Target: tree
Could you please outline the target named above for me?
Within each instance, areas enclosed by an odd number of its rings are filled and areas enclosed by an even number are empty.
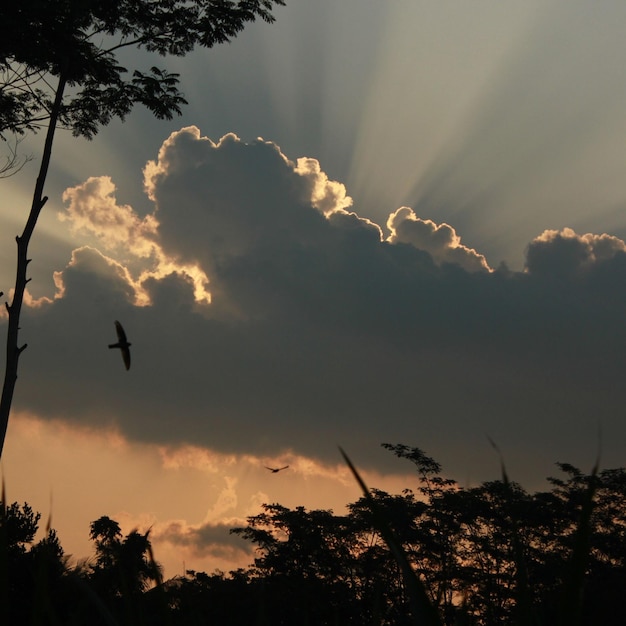
[[[19,624],[32,623],[59,623],[64,609],[56,600],[63,595],[66,587],[66,559],[55,531],[48,527],[46,535],[35,543],[35,537],[39,526],[40,514],[34,512],[27,503],[21,506],[17,503],[7,505],[0,500],[0,603],[2,607],[3,623]]]
[[[143,104],[159,119],[171,119],[186,102],[178,88],[179,75],[153,66],[146,72],[136,68],[131,72],[118,63],[117,53],[124,48],[134,48],[161,55],[184,56],[198,46],[208,48],[231,40],[249,23],[259,18],[270,23],[274,21],[272,10],[275,5],[284,5],[284,0],[22,0],[3,4],[0,15],[4,35],[0,40],[0,138],[5,142],[7,134],[18,135],[47,126],[42,158],[29,215],[22,235],[17,237],[17,267],[15,287],[11,304],[6,304],[8,315],[6,366],[0,406],[0,458],[2,453],[17,376],[19,358],[27,344],[19,346],[19,322],[27,281],[28,247],[40,213],[47,200],[43,193],[57,127],[70,129],[75,136],[93,138],[101,127],[117,117],[123,120],[137,102]]]
[[[239,569],[231,572],[227,575],[218,571],[210,574],[188,570],[184,577],[177,577],[165,582],[163,587],[168,609],[165,613],[157,612],[161,617],[161,621],[156,621],[150,624],[156,626],[162,624],[169,626],[181,625],[190,626],[210,626],[216,624],[227,624],[231,626],[260,626],[267,623],[275,624],[275,620],[264,620],[263,611],[264,602],[263,597],[262,581],[253,578],[250,570]]]
[[[151,558],[151,544],[149,538],[149,531],[143,534],[135,530],[123,537],[118,523],[107,516],[103,516],[90,524],[90,538],[95,542],[96,550],[96,561],[93,567],[94,578],[99,580],[104,586],[105,593],[112,597],[120,595],[137,595],[146,590],[152,582],[158,582],[160,578],[160,566]]]
[[[428,510],[428,504],[416,500],[413,493],[407,490],[401,495],[392,495],[377,489],[371,489],[368,497],[363,497],[348,506],[352,523],[358,538],[357,558],[358,588],[359,597],[364,604],[364,612],[369,610],[368,622],[384,624],[402,624],[411,613],[408,587],[401,566],[390,549],[381,530],[381,518],[401,547],[415,572],[426,574],[415,562],[423,556],[416,557],[421,535],[420,521]],[[426,593],[432,588],[430,579],[422,580]]]
[[[161,566],[153,560],[149,531],[143,534],[134,529],[124,538],[117,522],[105,515],[90,524],[90,538],[94,541],[96,548],[96,558],[88,577],[90,583],[101,599],[121,621],[136,624],[143,623],[141,617],[146,598],[145,593],[151,584],[161,583]]]
[[[247,518],[248,526],[234,529],[230,531],[258,545],[259,555],[255,560],[255,570],[256,581],[263,580],[262,597],[264,609],[271,617],[271,624],[360,624],[354,586],[355,548],[355,534],[347,517],[334,515],[330,510],[308,510],[301,506],[291,509],[277,504],[263,505],[263,513]]]

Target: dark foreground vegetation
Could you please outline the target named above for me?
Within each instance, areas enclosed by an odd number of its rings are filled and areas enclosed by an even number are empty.
[[[324,510],[290,509],[277,504],[265,504],[262,512],[231,531],[251,542],[258,551],[253,566],[225,574],[188,571],[186,576],[163,581],[153,556],[149,535],[134,531],[124,537],[116,521],[104,516],[89,526],[96,554],[89,560],[70,567],[55,531],[49,528],[41,541],[33,542],[41,517],[27,505],[3,504],[0,510],[0,620],[2,624],[234,626],[273,625],[402,625],[407,624],[480,625],[512,624],[612,626],[626,624],[622,594],[626,589],[626,469],[583,472],[569,464],[558,464],[560,477],[549,479],[550,490],[530,494],[503,474],[502,479],[466,489],[441,475],[441,467],[418,448],[384,444],[392,453],[413,463],[417,471],[416,486],[396,496],[377,490],[349,505],[346,516]],[[388,548],[380,520],[398,541],[433,609],[432,615],[417,616],[411,602],[411,586],[398,558]]]

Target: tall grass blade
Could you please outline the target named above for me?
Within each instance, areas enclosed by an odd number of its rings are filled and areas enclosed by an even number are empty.
[[[511,538],[515,568],[516,596],[516,623],[520,626],[531,626],[537,623],[534,615],[532,594],[524,552],[524,545],[515,516],[511,511],[509,517],[509,521],[511,532]],[[487,440],[498,454],[500,459],[502,482],[508,495],[512,496],[512,486],[508,476],[503,456],[498,446],[488,435]],[[512,497],[507,504],[511,510]]]
[[[415,624],[422,626],[443,626],[443,623],[436,609],[431,602],[423,585],[417,574],[412,567],[406,553],[378,505],[372,496],[369,489],[343,449],[339,447],[340,452],[360,487],[369,506],[377,529],[383,539],[392,553],[401,570]]]
[[[582,609],[584,580],[588,561],[591,549],[591,538],[593,530],[592,516],[595,504],[594,499],[598,485],[597,475],[599,468],[599,457],[592,469],[582,502],[579,520],[574,537],[574,542],[564,582],[559,626],[575,626],[582,623]]]
[[[31,624],[34,626],[51,623],[51,624],[60,623],[56,617],[51,596],[51,584],[48,560],[43,554],[34,576],[33,606],[32,611]],[[50,502],[49,513],[45,529],[45,539],[50,539],[50,535],[52,530],[52,519],[53,497],[51,491],[50,496]]]

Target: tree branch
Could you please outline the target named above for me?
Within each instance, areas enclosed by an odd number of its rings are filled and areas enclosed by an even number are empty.
[[[25,156],[21,162],[18,156],[18,152],[17,148],[20,142],[20,138],[16,138],[15,142],[12,146],[7,143],[9,154],[5,157],[5,161],[3,165],[0,165],[0,179],[9,177],[19,172],[24,166],[28,162],[32,160],[32,156]],[[3,294],[0,291],[0,296]]]

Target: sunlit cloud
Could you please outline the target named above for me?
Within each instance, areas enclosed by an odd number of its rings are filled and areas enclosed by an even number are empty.
[[[132,285],[136,293],[135,302],[139,305],[146,305],[150,303],[150,295],[143,285],[150,279],[159,279],[172,274],[179,274],[193,284],[194,296],[198,302],[210,303],[211,296],[207,289],[209,281],[205,273],[195,264],[178,263],[175,259],[164,253],[158,242],[158,222],[154,215],[149,214],[141,219],[129,205],[118,205],[115,197],[116,187],[108,176],[90,178],[81,184],[66,190],[63,195],[63,199],[68,205],[66,211],[58,214],[61,221],[68,222],[73,233],[93,235],[105,249],[124,259],[125,267],[110,258],[107,262],[116,264],[127,282]],[[133,279],[128,265],[137,260],[150,260],[149,268],[144,269]]]
[[[24,305],[32,309],[37,309],[52,303],[54,299],[62,297],[64,289],[62,283],[62,279],[59,274],[59,278],[55,277],[54,280],[56,291],[53,298],[46,296],[34,297],[27,287],[24,291],[23,301]],[[8,311],[6,307],[0,307],[0,319],[4,319],[8,320]],[[15,288],[11,288],[7,295],[7,303],[12,302],[15,294]]]
[[[273,467],[288,465],[290,471],[306,479],[313,479],[317,478],[333,480],[343,485],[352,484],[353,480],[350,473],[346,467],[340,464],[332,465],[325,464],[313,458],[301,455],[291,451],[284,452],[279,455],[269,455],[261,457],[250,455],[223,454],[217,451],[192,445],[182,445],[184,446],[158,447],[164,468],[171,469],[191,468],[208,473],[224,472],[224,468],[232,468],[236,466],[241,473],[247,473]]]
[[[94,234],[108,250],[122,247],[129,250],[133,255],[141,258],[150,257],[156,249],[155,237],[158,225],[153,215],[147,215],[141,220],[129,205],[118,205],[115,196],[116,188],[109,176],[100,177],[92,177],[83,183],[65,191],[63,195],[63,201],[68,204],[66,213],[59,213],[59,219],[69,223],[71,232]]]
[[[209,473],[215,473],[221,470],[224,466],[231,467],[238,462],[237,456],[233,454],[222,454],[196,446],[189,445],[174,447],[159,447],[159,451],[163,466],[168,469],[194,468]]]
[[[311,201],[313,206],[327,216],[334,211],[347,210],[353,203],[352,199],[347,195],[345,185],[336,181],[330,181],[327,176],[321,169],[319,162],[315,159],[309,158],[298,158],[297,165],[294,171],[311,183]]]
[[[89,274],[99,280],[115,284],[119,293],[137,306],[145,306],[150,302],[149,297],[143,288],[140,282],[134,279],[127,266],[105,255],[95,248],[88,246],[83,246],[72,251],[72,255],[65,272],[55,272],[54,281],[57,288],[56,299],[62,298],[66,293],[67,270],[78,270],[82,276]]]
[[[485,257],[474,250],[463,245],[454,228],[446,224],[437,224],[431,220],[418,218],[413,210],[407,207],[401,207],[391,214],[387,222],[387,227],[391,233],[387,240],[391,243],[409,243],[419,249],[424,250],[431,254],[434,260],[439,263],[447,262],[457,264],[468,271],[486,271],[490,269]]]

